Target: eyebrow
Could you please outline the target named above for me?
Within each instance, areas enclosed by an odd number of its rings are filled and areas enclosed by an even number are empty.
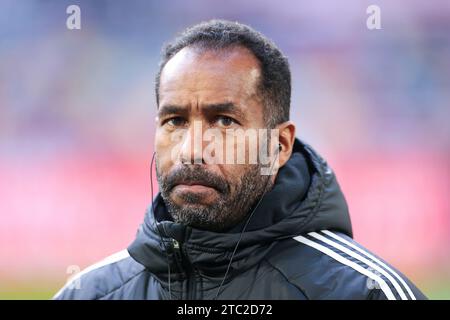
[[[224,102],[226,103],[209,104],[205,105],[202,109],[202,113],[206,114],[223,113],[233,114],[242,119],[246,119],[244,112],[234,104],[230,102]],[[157,115],[161,118],[168,115],[173,114],[184,114],[188,113],[188,107],[179,105],[165,105],[160,108]]]
[[[158,112],[158,115],[160,118],[171,114],[183,114],[187,112],[187,108],[182,106],[174,105],[165,105],[160,108]]]
[[[211,104],[205,106],[204,111],[204,113],[224,113],[233,114],[243,119],[246,119],[245,115],[240,108],[239,108],[234,104],[230,102],[225,103]]]

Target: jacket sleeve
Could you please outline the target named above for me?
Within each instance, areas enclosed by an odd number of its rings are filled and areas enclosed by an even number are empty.
[[[409,301],[410,300],[428,300],[428,299],[411,281],[402,274],[398,273],[399,275],[402,279],[404,283],[401,284],[402,288],[405,289],[406,295]],[[379,288],[374,288],[369,291],[369,293],[367,297],[368,300],[388,300],[388,299],[384,292]]]

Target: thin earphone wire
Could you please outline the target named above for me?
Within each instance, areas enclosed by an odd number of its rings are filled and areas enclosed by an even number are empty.
[[[270,173],[267,179],[265,186],[263,195],[261,196],[255,207],[252,211],[247,220],[240,234],[240,236],[231,256],[229,263],[228,263],[226,271],[219,287],[216,294],[215,298],[212,300],[217,300],[218,297],[225,281],[228,274],[234,257],[244,233],[254,213],[259,206],[267,191],[267,187],[269,182],[272,175]],[[281,145],[279,144],[277,155],[271,167],[270,172],[271,173],[272,173],[273,169],[273,168],[281,150]]]
[[[150,169],[150,175],[151,197],[151,203],[154,220],[154,224],[158,234],[160,238],[160,240],[164,247],[168,269],[168,283],[169,299],[172,300],[171,287],[171,274],[170,261],[167,248],[165,242],[164,242],[160,231],[159,226],[157,223],[154,205],[153,196],[153,165],[156,153],[157,152],[153,152]]]

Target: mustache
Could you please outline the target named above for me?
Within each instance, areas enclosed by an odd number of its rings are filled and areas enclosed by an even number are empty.
[[[200,166],[183,166],[171,172],[164,178],[163,178],[165,186],[168,191],[172,190],[176,185],[183,184],[198,184],[203,185],[214,188],[221,193],[225,194],[229,193],[230,189],[229,185],[226,180],[216,174],[212,173],[204,168]]]

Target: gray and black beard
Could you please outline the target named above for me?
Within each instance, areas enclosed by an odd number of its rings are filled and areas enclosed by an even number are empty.
[[[208,230],[218,232],[223,232],[241,222],[250,212],[258,200],[262,197],[267,183],[267,192],[272,188],[273,183],[269,176],[261,174],[261,165],[258,164],[249,166],[249,170],[238,181],[227,181],[221,177],[208,171],[200,165],[185,165],[165,177],[158,171],[158,160],[156,164],[157,177],[161,194],[168,210],[174,221],[200,229]],[[213,203],[208,205],[200,204],[198,196],[189,193],[185,195],[183,199],[186,204],[181,206],[172,201],[170,196],[173,188],[178,182],[183,181],[204,181],[215,188],[219,195],[217,200]]]

